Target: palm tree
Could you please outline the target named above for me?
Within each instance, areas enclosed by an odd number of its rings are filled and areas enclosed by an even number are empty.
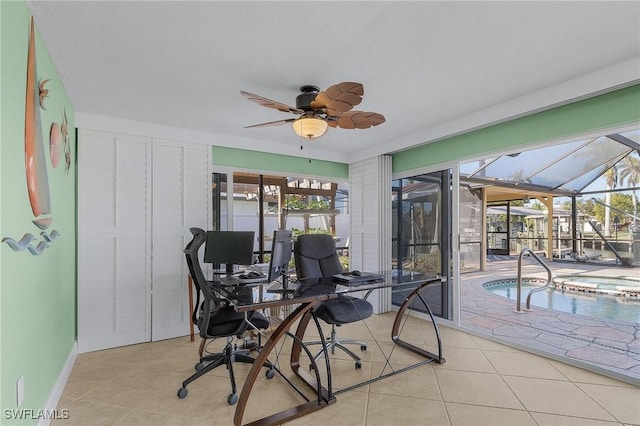
[[[618,181],[618,177],[617,168],[615,164],[604,173],[606,181],[605,205],[605,216],[604,233],[605,237],[610,236],[610,215],[611,195],[611,190],[617,186]]]
[[[635,157],[629,154],[621,162],[621,166],[619,175],[620,179],[620,183],[626,181],[627,187],[634,188],[640,184],[640,157]],[[633,214],[636,218],[638,216],[637,205],[638,203],[635,189],[632,190],[633,210]]]

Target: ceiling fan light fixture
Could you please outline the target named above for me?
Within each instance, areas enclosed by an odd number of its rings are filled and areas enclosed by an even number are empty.
[[[277,126],[291,123],[296,134],[303,139],[317,139],[326,133],[328,127],[347,129],[367,129],[385,122],[385,117],[381,114],[373,112],[351,110],[354,106],[360,104],[364,90],[361,83],[353,82],[342,82],[331,86],[324,91],[319,91],[318,86],[306,85],[300,88],[301,94],[296,97],[296,103],[295,107],[248,92],[240,91],[243,97],[262,106],[283,112],[297,115],[298,117],[262,123],[244,127],[248,128]]]
[[[316,117],[301,117],[293,122],[292,126],[296,134],[301,137],[307,139],[315,139],[322,136],[326,133],[328,127],[328,123],[326,121]]]

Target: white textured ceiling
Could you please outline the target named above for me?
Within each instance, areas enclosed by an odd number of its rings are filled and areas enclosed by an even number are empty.
[[[118,127],[208,143],[342,161],[353,161],[427,142],[441,137],[635,82],[640,79],[640,2],[484,2],[316,1],[198,2],[28,1],[36,23],[75,108],[77,127]],[[367,130],[330,129],[321,139],[305,143],[305,152],[300,151],[301,142],[289,126],[245,129],[246,125],[293,117],[252,103],[239,95],[240,89],[294,106],[299,87],[310,83],[323,89],[341,81],[360,81],[365,87],[363,102],[354,109],[383,113],[388,122]]]

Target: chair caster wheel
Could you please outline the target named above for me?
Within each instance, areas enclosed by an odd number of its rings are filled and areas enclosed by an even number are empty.
[[[231,405],[235,405],[238,400],[238,396],[235,394],[230,394],[227,399],[228,404]]]
[[[182,387],[177,392],[177,396],[181,399],[185,398],[187,396],[188,392],[188,391],[186,388]]]
[[[204,364],[201,362],[200,362],[196,364],[194,368],[195,368],[196,371],[199,371],[203,369],[204,368]]]
[[[272,379],[274,377],[275,373],[273,369],[268,369],[265,373],[266,378],[268,379]]]
[[[361,351],[366,351],[367,349],[367,345],[361,345],[360,347]]]
[[[357,361],[356,360],[355,365],[356,370],[360,369],[362,368],[362,364],[361,361]]]

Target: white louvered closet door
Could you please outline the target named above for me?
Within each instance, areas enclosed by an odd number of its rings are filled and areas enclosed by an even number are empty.
[[[386,271],[391,269],[391,156],[379,156],[374,158],[354,163],[349,166],[350,212],[350,268],[365,271]],[[391,305],[390,290],[382,290],[372,293],[368,300],[373,304],[375,313],[382,313],[388,311]]]
[[[78,352],[84,352],[149,341],[151,316],[150,305],[151,296],[150,229],[150,163],[149,146],[147,138],[79,129],[78,144]]]
[[[186,245],[191,239],[190,227],[199,227],[208,230],[211,191],[210,156],[210,146],[180,143],[171,141],[154,139],[152,147],[153,155],[153,247],[152,273],[153,281],[152,304],[152,341],[187,335],[189,331],[190,314],[188,308],[188,270],[183,252]]]

